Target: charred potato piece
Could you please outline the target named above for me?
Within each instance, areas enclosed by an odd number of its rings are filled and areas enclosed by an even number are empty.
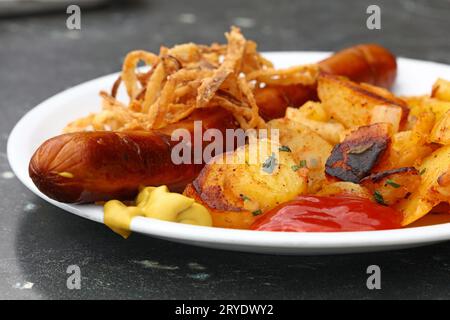
[[[438,79],[433,85],[431,97],[434,98],[444,101],[446,101],[450,102],[450,81],[449,81],[442,79]]]
[[[323,196],[346,195],[355,196],[370,199],[372,199],[372,197],[368,190],[361,185],[350,182],[346,182],[340,181],[341,182],[336,182],[324,185],[322,189],[316,195]]]
[[[390,135],[390,125],[385,123],[380,123],[361,127],[351,133],[345,138],[343,142],[334,147],[326,163],[326,172],[328,175],[344,181],[349,181],[355,183],[359,183],[362,178],[367,177],[383,156],[389,145],[391,140]]]
[[[335,119],[343,124],[347,128],[355,128],[366,125],[371,124],[371,113],[374,106],[380,105],[400,107],[402,111],[401,119],[406,121],[408,109],[404,101],[394,96],[386,90],[367,85],[360,85],[341,77],[322,74],[318,80],[318,95],[328,113]]]
[[[432,210],[432,208],[442,202],[449,202],[450,196],[450,146],[445,146],[440,148],[424,159],[423,163],[418,170],[421,175],[421,184],[408,198],[401,201],[396,205],[396,209],[400,210],[404,215],[403,225],[407,225],[417,220]]]
[[[272,149],[272,143],[267,140],[259,140],[255,143],[243,146],[231,153],[218,156],[205,166],[198,177],[185,191],[185,195],[193,197],[206,206],[211,212],[214,226],[219,227],[246,229],[253,223],[254,217],[264,213],[281,203],[291,200],[298,195],[307,192],[307,169],[292,170],[296,164],[290,152],[276,152],[280,146],[276,144],[276,149]]]
[[[299,164],[304,163],[304,166],[308,168],[308,192],[313,193],[318,190],[325,179],[325,162],[331,153],[332,147],[328,142],[309,128],[289,119],[278,119],[268,122],[268,127],[271,129],[279,129],[279,136],[281,145],[287,147],[286,151],[291,151],[297,166],[302,166]]]
[[[404,167],[375,173],[361,180],[360,184],[370,191],[376,201],[382,204],[388,205],[392,205],[401,200],[406,198],[419,187],[421,178],[418,171],[413,167]]]

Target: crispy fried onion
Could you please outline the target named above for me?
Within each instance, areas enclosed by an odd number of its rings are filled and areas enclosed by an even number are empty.
[[[207,46],[190,43],[178,45],[171,48],[161,47],[159,55],[140,50],[131,52],[125,57],[121,74],[114,83],[110,94],[102,91],[100,95],[102,99],[102,111],[74,121],[65,128],[65,132],[96,130],[110,130],[117,131],[158,129],[186,118],[196,109],[201,108],[219,107],[229,110],[243,129],[265,127],[265,121],[260,117],[258,107],[253,94],[255,88],[269,84],[285,85],[298,84],[312,85],[316,80],[318,69],[316,65],[298,66],[280,70],[274,69],[273,64],[258,53],[256,43],[245,39],[238,28],[232,27],[230,32],[226,33],[227,45],[214,44]],[[129,98],[128,104],[118,101],[122,83]],[[138,68],[140,62],[144,63],[146,68]]]

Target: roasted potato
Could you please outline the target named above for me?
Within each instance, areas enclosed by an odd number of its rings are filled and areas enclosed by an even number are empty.
[[[302,163],[308,168],[308,193],[316,192],[321,186],[322,183],[325,179],[325,175],[324,171],[325,167],[325,163],[331,152],[332,146],[318,134],[301,124],[285,118],[283,119],[278,119],[268,122],[268,127],[272,129],[278,129],[279,131],[280,144],[283,146],[287,146],[292,153],[293,158],[298,166]]]
[[[298,195],[307,192],[307,175],[308,171],[307,167],[300,168],[290,152],[280,151],[280,145],[272,143],[268,140],[259,140],[254,143],[243,146],[231,153],[222,155],[215,158],[204,167],[197,179],[185,190],[184,194],[195,199],[207,207],[211,212],[214,226],[230,228],[247,228],[253,223],[254,217],[264,213],[281,203],[291,200]]]
[[[340,182],[335,182],[327,184],[326,183],[318,193],[317,191],[317,195],[322,196],[347,195],[355,196],[369,199],[373,199],[373,198],[367,189],[360,185],[350,182],[338,181]]]
[[[326,112],[320,103],[310,101],[306,103],[300,108],[287,108],[286,113],[286,117],[307,127],[318,134],[332,145],[339,143],[344,136],[345,132],[344,126],[340,123],[330,119]]]
[[[359,86],[364,89],[370,92],[390,101],[393,101],[395,105],[398,105],[403,107],[407,107],[405,102],[400,98],[396,96],[391,92],[385,88],[372,85],[368,83],[360,83]]]
[[[402,119],[402,108],[397,106],[377,105],[372,108],[371,114],[370,124],[381,123],[390,123],[392,126],[392,130],[394,133],[399,131],[401,119]]]
[[[378,123],[367,126],[362,126],[349,134],[342,143],[336,145],[333,149],[330,156],[327,161],[325,170],[328,175],[343,181],[347,181],[357,183],[372,172],[372,170],[383,157],[391,141],[391,125],[387,123]]]
[[[450,110],[449,110],[436,122],[431,132],[429,139],[430,142],[438,143],[444,145],[449,145],[450,143]]]
[[[323,122],[329,121],[330,117],[320,102],[308,101],[303,105],[299,108],[289,108],[292,113],[293,109],[297,111],[297,116],[302,118],[306,118],[312,120]]]
[[[434,122],[435,117],[433,113],[424,111],[418,119],[411,130],[403,131],[397,133],[392,136],[392,141],[387,151],[387,156],[384,157],[377,166],[377,171],[383,171],[398,168],[415,166],[420,166],[422,159],[426,157],[434,151],[437,148],[429,143],[429,135]]]
[[[381,170],[387,170],[400,167],[420,166],[422,159],[432,153],[435,148],[424,141],[422,137],[417,134],[413,131],[403,131],[396,134],[392,137],[392,142],[387,152],[388,156],[379,164],[378,169]]]
[[[400,107],[402,111],[401,119],[406,121],[408,110],[406,103],[402,100],[395,97],[387,91],[383,89],[374,87],[367,85],[359,85],[342,77],[327,75],[321,75],[318,80],[318,95],[325,109],[329,115],[341,123],[347,128],[355,128],[366,125],[371,124],[371,114],[373,107],[379,105]]]
[[[407,225],[417,220],[426,214],[435,206],[442,202],[447,202],[450,198],[450,146],[445,146],[440,148],[424,159],[423,163],[418,170],[421,176],[421,185],[412,193],[410,197],[399,202],[396,208],[401,211],[404,215],[403,225]]]
[[[449,81],[442,79],[438,79],[434,84],[432,88],[431,98],[435,98],[443,101],[447,101],[450,102],[450,81]]]
[[[193,199],[207,208],[211,215],[213,227],[221,227],[237,229],[247,229],[255,221],[257,217],[251,211],[242,209],[228,210],[216,209],[207,205],[201,194],[197,191],[193,184],[189,184],[184,191],[184,195]],[[217,188],[217,196],[220,196],[220,188]]]
[[[436,120],[439,120],[450,108],[450,102],[428,97],[429,96],[415,96],[411,97],[402,98],[406,101],[410,110],[411,118],[412,119],[408,121],[413,121],[419,118],[425,112],[432,112],[435,116]]]
[[[403,199],[407,198],[410,194],[418,188],[421,180],[419,173],[414,167],[405,167],[401,168],[395,169],[374,173],[361,180],[361,185],[367,189],[372,195],[374,200],[381,204],[388,205],[392,205]]]

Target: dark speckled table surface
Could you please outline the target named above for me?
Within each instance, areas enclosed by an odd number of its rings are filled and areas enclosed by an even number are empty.
[[[174,1],[150,0],[127,5],[116,4],[102,9],[82,12],[82,31],[68,31],[65,26],[66,11],[37,16],[2,18],[0,25],[0,299],[85,299],[136,298],[140,299],[205,298],[221,299],[258,298],[264,299],[343,298],[450,298],[450,242],[424,247],[399,251],[351,255],[306,257],[272,256],[211,250],[163,241],[136,234],[125,241],[101,225],[64,212],[35,196],[14,177],[7,161],[6,146],[8,135],[16,122],[31,108],[51,95],[82,82],[117,70],[126,52],[137,47],[156,51],[162,43],[169,45],[189,41],[207,43],[223,39],[223,32],[232,24],[240,25],[248,38],[256,40],[262,50],[333,50],[361,42],[377,42],[390,48],[398,55],[450,63],[450,1],[375,1],[326,1],[322,0],[276,1],[245,1],[237,0],[215,1]],[[371,31],[366,28],[366,9],[369,4],[378,4],[382,11],[382,29]],[[366,267],[372,264],[380,265],[382,273],[382,289],[371,291],[366,288]],[[66,284],[68,265],[80,265],[82,275],[81,290],[68,290]]]

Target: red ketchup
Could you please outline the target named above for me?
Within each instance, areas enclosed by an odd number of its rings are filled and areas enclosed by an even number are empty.
[[[355,231],[365,231],[391,229],[401,228],[402,214],[394,209],[378,204],[364,198],[341,195],[337,196],[300,196],[295,200],[284,203],[268,212],[255,221],[249,229],[264,231],[307,232],[332,232]]]

